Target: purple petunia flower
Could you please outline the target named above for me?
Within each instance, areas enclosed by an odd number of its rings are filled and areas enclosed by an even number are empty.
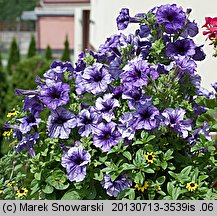
[[[25,113],[28,109],[33,115],[38,115],[43,111],[44,107],[44,106],[41,102],[37,96],[27,96],[24,100],[23,110]]]
[[[151,102],[151,96],[143,96],[144,92],[144,90],[139,89],[134,87],[134,88],[125,91],[122,96],[122,99],[127,99],[128,101],[128,106],[130,110],[135,110],[142,104],[144,104],[148,102]]]
[[[122,8],[119,15],[116,19],[118,30],[122,30],[126,29],[129,23],[130,23],[130,19],[129,10],[128,8]]]
[[[121,175],[113,181],[111,181],[111,177],[107,175],[104,176],[104,180],[101,183],[102,187],[106,189],[106,193],[110,196],[112,196],[117,197],[120,192],[132,186],[132,182],[125,173],[124,175]]]
[[[26,133],[30,131],[31,131],[32,128],[34,128],[40,123],[41,119],[33,115],[32,115],[19,119],[16,120],[21,123],[19,129],[22,133]]]
[[[110,73],[115,80],[119,79],[120,74],[122,73],[122,69],[120,69],[121,63],[122,65],[122,60],[116,58],[115,60],[114,58],[114,60],[110,62],[109,69]]]
[[[167,5],[163,5],[158,8],[156,14],[157,23],[159,24],[163,24],[165,28],[166,33],[170,34],[174,34],[183,29],[186,21],[186,16],[182,8],[183,7],[177,7],[177,5],[175,4],[169,5],[171,4],[165,4]]]
[[[64,70],[72,72],[74,71],[74,69],[71,63],[72,62],[67,61],[65,62],[57,61],[53,61],[50,67],[51,68],[57,68],[58,67]]]
[[[141,38],[148,37],[151,31],[151,30],[149,26],[145,24],[146,25],[142,24],[144,25],[140,25],[139,35]]]
[[[184,32],[181,33],[181,36],[185,38],[189,37],[187,36],[194,37],[199,33],[199,31],[197,24],[193,21],[193,22],[188,21],[188,23],[187,23],[185,28],[186,28]]]
[[[214,83],[211,84],[211,85],[217,93],[217,82]]]
[[[34,134],[27,134],[23,137],[22,138],[22,139],[17,146],[16,146],[13,148],[19,152],[19,153],[24,149],[26,149],[33,158],[35,156],[35,152],[33,148],[33,145],[36,144],[36,143],[39,138],[39,134],[35,132]]]
[[[112,37],[107,38],[106,42],[104,44],[100,45],[99,50],[99,52],[104,53],[110,52],[113,51],[117,54],[120,55],[120,53],[117,48],[120,44],[120,35],[115,35],[117,34],[110,36]]]
[[[83,146],[78,146],[80,147],[71,147],[68,151],[63,154],[61,164],[64,168],[66,168],[68,178],[71,182],[74,181],[78,182],[83,181],[86,175],[86,166],[91,160],[91,156],[88,152],[83,149]]]
[[[72,73],[74,70],[70,62],[62,62],[54,61],[51,65],[49,70],[44,73],[43,75],[46,79],[46,83],[49,84],[51,83],[62,82],[63,80],[64,73],[69,71],[70,72]]]
[[[195,48],[195,53],[192,58],[196,61],[201,61],[205,59],[206,55],[202,49],[203,45]]]
[[[164,124],[168,126],[172,129],[181,134],[182,137],[185,138],[188,136],[188,131],[191,131],[192,127],[191,126],[191,121],[190,119],[186,120],[182,120],[184,119],[185,112],[186,113],[184,109],[177,107],[179,108],[174,109],[170,108],[168,108],[163,111],[162,116],[164,116]]]
[[[81,111],[78,115],[77,121],[77,125],[79,128],[78,133],[82,136],[88,137],[93,131],[93,129],[101,120],[102,119],[98,112],[97,112],[95,108],[91,107],[88,107],[90,108]]]
[[[186,56],[174,56],[174,59],[178,67],[178,73],[181,72],[179,73],[186,72],[190,74],[190,75],[194,75],[195,70],[196,72],[196,67],[197,67],[196,63],[188,57]]]
[[[211,141],[212,140],[210,134],[209,136],[210,131],[210,127],[208,123],[206,121],[204,124],[203,122],[203,127],[201,128],[197,128],[196,130],[192,131],[191,135],[188,137],[188,141],[191,146],[194,146],[199,140],[200,142],[200,134],[204,136],[207,140]]]
[[[79,80],[76,80],[77,88],[83,88],[83,92],[84,90],[90,93],[97,94],[98,94],[102,93],[106,91],[108,87],[108,84],[110,84],[112,80],[111,79],[111,75],[104,65],[100,63],[94,63],[93,65],[86,68],[79,78]]]
[[[113,98],[113,94],[105,94],[103,98],[100,97],[96,99],[96,109],[102,113],[102,118],[109,122],[114,118],[115,118],[114,111],[115,108],[120,106],[120,105],[117,99]]]
[[[193,56],[195,54],[195,50],[196,46],[193,41],[194,40],[190,39],[186,38],[186,39],[177,40],[177,41],[169,43],[166,48],[166,54],[168,57],[172,57],[180,55],[183,56]]]
[[[135,119],[132,113],[125,113],[119,118],[120,124],[118,124],[118,129],[122,136],[122,138],[129,138],[127,139],[132,140],[134,137],[136,129],[135,128]]]
[[[134,113],[135,121],[135,128],[138,129],[142,129],[151,130],[157,127],[157,117],[159,116],[159,112],[157,108],[155,107],[150,103],[145,103],[147,104],[141,104],[137,109],[135,115]]]
[[[112,92],[113,94],[113,98],[118,99],[120,99],[125,91],[126,91],[126,88],[123,86],[118,86],[114,88]]]
[[[98,124],[96,128],[94,129],[93,134],[93,145],[94,145],[101,148],[103,152],[108,152],[111,148],[111,147],[115,145],[119,142],[121,138],[121,134],[116,129],[116,123],[112,122],[110,122],[105,124],[103,123]]]
[[[144,60],[139,59],[135,59],[132,61],[123,68],[123,72],[120,76],[121,80],[126,87],[130,88],[137,87],[141,87],[147,85],[149,81],[149,77],[154,78],[152,79],[157,79],[159,75],[154,66],[152,66]]]
[[[41,90],[40,93],[39,99],[49,108],[54,110],[58,107],[64,105],[68,103],[69,99],[70,86],[68,84],[60,82],[56,82],[58,83],[53,83],[50,85],[44,85]]]
[[[54,138],[68,139],[72,128],[75,128],[77,124],[77,121],[75,115],[71,112],[70,111],[63,108],[57,108],[56,110],[52,110],[51,115],[48,117],[47,126],[49,134],[49,137]]]

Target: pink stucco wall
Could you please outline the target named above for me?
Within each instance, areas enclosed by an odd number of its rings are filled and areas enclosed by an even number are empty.
[[[74,17],[72,16],[40,16],[42,17],[38,17],[37,26],[37,47],[40,49],[46,49],[47,45],[49,44],[52,49],[63,49],[64,47],[64,42],[67,34],[68,36],[69,45],[70,49],[74,49]]]

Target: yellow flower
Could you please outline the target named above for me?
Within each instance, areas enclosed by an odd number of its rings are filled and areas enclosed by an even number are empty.
[[[0,190],[0,194],[4,193],[3,192],[3,190]]]
[[[155,185],[154,188],[156,191],[160,191],[161,189],[162,188],[158,185]]]
[[[148,181],[145,181],[143,186],[139,186],[139,185],[140,184],[136,183],[135,187],[138,191],[141,190],[143,192],[145,192],[143,191],[149,187],[149,185]]]
[[[8,186],[10,187],[11,186],[16,183],[14,182],[16,181],[10,181],[12,182],[8,182],[7,185]]]
[[[145,156],[146,160],[150,163],[153,163],[156,156],[152,153],[154,152],[149,153],[148,151],[147,154]]]
[[[9,137],[13,131],[12,128],[10,131],[6,131],[1,135],[5,137],[8,136]]]
[[[190,191],[192,192],[193,191],[197,189],[198,188],[198,184],[196,184],[196,183],[192,181],[192,182],[187,183],[187,184],[186,188]]]
[[[19,197],[25,196],[27,194],[28,190],[25,188],[21,188],[19,191],[18,189],[16,195]]]
[[[7,114],[8,119],[9,118],[13,116],[16,116],[19,112],[15,110],[14,111]]]

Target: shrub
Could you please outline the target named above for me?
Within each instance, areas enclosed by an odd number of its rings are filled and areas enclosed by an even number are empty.
[[[64,43],[64,48],[61,59],[63,61],[70,61],[70,51],[69,46],[68,37],[67,35]]]
[[[35,56],[37,54],[36,51],[36,44],[34,34],[33,36],[32,34],[31,39],[28,50],[27,57],[29,58]]]
[[[8,60],[7,69],[10,75],[12,72],[12,70],[14,70],[16,66],[16,65],[20,60],[20,53],[19,48],[17,44],[16,38],[14,37],[11,43],[10,49],[9,52],[9,56]]]

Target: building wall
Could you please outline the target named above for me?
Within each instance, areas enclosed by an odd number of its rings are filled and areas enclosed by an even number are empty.
[[[163,0],[122,0],[91,0],[91,8],[90,41],[91,45],[96,49],[104,42],[106,38],[113,34],[119,33],[117,29],[116,22],[116,18],[118,15],[121,8],[126,7],[130,9],[130,15],[132,16],[140,12],[146,12],[150,9],[156,6],[159,6],[163,4],[171,4],[175,3],[180,6],[182,6],[184,10],[191,7],[192,11],[190,18],[192,20],[196,19],[194,20],[198,23],[200,32],[195,39],[195,40],[198,45],[205,44],[204,49],[207,55],[206,59],[202,62],[198,62],[198,72],[202,77],[202,85],[208,89],[212,89],[210,85],[212,82],[217,81],[217,72],[215,68],[217,67],[217,58],[212,57],[213,49],[205,39],[205,38],[202,34],[203,29],[201,28],[205,21],[205,16],[216,17],[217,15],[217,1],[215,0],[204,1],[198,0]],[[130,31],[132,34],[138,25],[134,24],[130,24],[129,28],[121,32],[127,35]]]
[[[38,17],[37,26],[38,31],[37,32],[37,41],[38,49],[46,49],[47,45],[49,45],[53,49],[64,49],[64,42],[67,34],[68,36],[69,45],[70,49],[74,49],[74,17],[72,16],[40,16],[42,17]]]

